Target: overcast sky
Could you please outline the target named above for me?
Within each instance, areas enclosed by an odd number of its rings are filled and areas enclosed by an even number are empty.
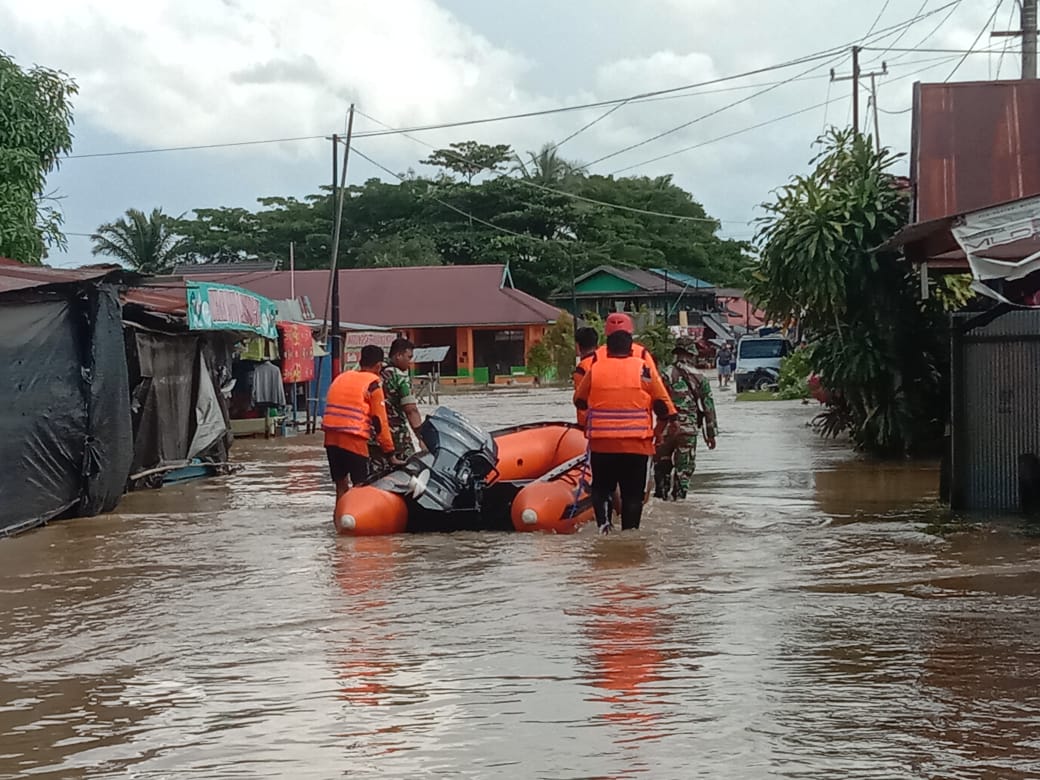
[[[896,49],[969,49],[996,49],[997,53],[968,56],[952,80],[988,79],[1018,77],[1020,62],[1016,51],[998,56],[1007,38],[990,39],[990,28],[1018,27],[1014,0],[865,0],[346,0],[49,0],[0,0],[0,45],[22,66],[35,63],[63,69],[81,86],[75,101],[75,148],[48,184],[61,195],[69,234],[87,233],[131,207],[180,214],[197,207],[255,206],[256,197],[309,194],[330,179],[330,143],[322,139],[114,157],[74,157],[86,154],[342,133],[348,104],[395,128],[519,113],[616,98],[732,76],[850,44],[869,34],[884,51],[863,52],[863,69],[878,70],[885,58],[889,74],[878,79],[882,141],[902,152],[908,149],[912,82],[947,80],[960,58],[957,54]],[[563,145],[563,156],[589,163],[687,122],[686,128],[590,166],[593,173],[670,174],[724,224],[723,234],[744,239],[754,231],[747,223],[773,188],[806,169],[813,140],[827,124],[847,125],[851,116],[851,83],[830,81],[828,71],[849,72],[847,53],[656,99],[626,104]],[[415,134],[433,146],[471,139],[527,150],[562,139],[604,113],[602,108]],[[416,167],[429,148],[403,136],[358,138],[357,148],[396,172]],[[70,234],[69,253],[52,255],[51,263],[69,267],[91,261],[88,237]],[[357,156],[351,160],[350,182],[390,177]],[[827,105],[754,129],[747,128],[829,101]],[[354,129],[360,134],[381,126],[359,116]],[[887,31],[918,15],[936,11],[907,29]],[[653,162],[649,160],[695,145],[699,147]],[[866,91],[860,103],[866,120]]]

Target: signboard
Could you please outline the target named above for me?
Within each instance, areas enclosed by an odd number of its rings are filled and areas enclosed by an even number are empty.
[[[397,337],[397,333],[390,331],[352,331],[343,334],[343,365],[345,370],[351,370],[357,367],[362,347],[372,344],[380,347],[387,353],[391,344]]]
[[[276,326],[277,312],[273,301],[237,287],[212,283],[188,282],[186,293],[188,325],[190,330],[227,330],[252,332],[269,339],[277,338]]]
[[[951,232],[965,253],[974,278],[972,287],[976,292],[1002,302],[1029,308],[1040,308],[1040,208],[1040,197],[1030,197],[1008,204],[980,210],[965,215],[952,225]]]

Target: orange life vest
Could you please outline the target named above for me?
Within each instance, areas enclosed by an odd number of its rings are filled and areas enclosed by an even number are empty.
[[[634,355],[626,358],[608,357],[595,360],[589,370],[591,377],[586,426],[586,435],[591,439],[653,439],[652,397],[648,391],[651,375],[649,367],[642,356]]]
[[[333,382],[328,392],[322,424],[322,430],[364,438],[367,441],[373,433],[374,411],[371,404],[371,396],[380,386],[380,378],[369,372],[357,370],[340,374]]]
[[[595,353],[586,357],[581,358],[572,375],[573,390],[577,390],[580,385],[585,375],[596,358]],[[578,409],[576,414],[577,424],[583,428],[586,423],[587,412],[583,409]]]

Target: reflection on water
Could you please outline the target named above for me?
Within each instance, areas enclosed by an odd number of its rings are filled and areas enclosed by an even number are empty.
[[[237,474],[128,496],[117,515],[59,523],[0,545],[0,777],[541,777],[1023,778],[1040,776],[1040,632],[1038,543],[1005,523],[944,539],[922,532],[936,517],[934,464],[875,465],[855,457],[840,443],[818,441],[805,425],[815,410],[795,403],[737,404],[720,393],[720,449],[700,452],[695,494],[682,505],[651,504],[640,532],[607,537],[476,534],[339,539],[331,531],[332,492],[319,437],[236,443]],[[565,392],[498,392],[449,400],[467,416],[492,427],[567,415]]]

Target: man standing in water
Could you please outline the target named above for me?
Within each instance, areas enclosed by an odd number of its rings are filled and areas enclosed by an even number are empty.
[[[613,315],[607,324],[606,355],[596,355],[574,395],[574,405],[580,411],[587,411],[586,434],[589,442],[592,477],[591,495],[597,523],[602,534],[612,531],[610,513],[613,493],[619,486],[621,495],[621,524],[623,530],[639,528],[647,479],[648,462],[655,450],[654,414],[662,427],[664,422],[674,425],[676,410],[660,377],[640,356],[633,354],[633,325],[630,317]]]
[[[686,497],[695,468],[698,439],[702,431],[709,450],[716,447],[717,418],[709,380],[697,371],[695,366],[696,344],[692,338],[678,337],[673,349],[674,363],[662,374],[678,413],[678,424],[673,435],[665,436],[656,453],[654,462],[655,498],[681,500]]]
[[[382,366],[384,354],[380,346],[368,345],[361,349],[360,364],[358,370],[341,373],[332,383],[328,391],[322,425],[331,477],[336,484],[337,500],[351,488],[367,478],[369,470],[369,438],[375,436],[383,453],[391,457],[394,453],[394,443],[391,437],[379,373]]]
[[[415,432],[417,439],[422,420],[417,405],[417,400],[412,393],[409,371],[414,353],[414,345],[407,338],[397,338],[390,344],[389,361],[380,371],[390,431],[394,444],[394,457],[402,463],[416,452],[411,433]],[[380,445],[374,438],[370,443],[370,468],[373,473],[389,470],[394,464],[380,452]]]
[[[578,353],[579,361],[572,375],[573,390],[577,390],[592,363],[599,345],[599,334],[593,327],[582,327],[575,332],[575,342]],[[579,409],[577,413],[577,424],[583,428],[587,419],[584,411]]]

